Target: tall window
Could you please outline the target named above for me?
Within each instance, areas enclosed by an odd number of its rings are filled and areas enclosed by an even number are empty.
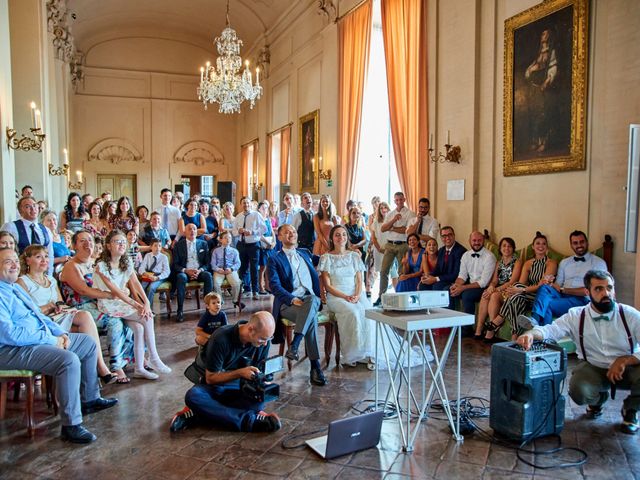
[[[202,176],[201,179],[201,194],[204,196],[209,196],[209,197],[213,195],[213,176]]]
[[[241,147],[241,172],[240,195],[242,197],[246,196],[253,197],[253,183],[257,178],[257,173],[258,161],[257,156],[258,150],[258,141],[256,140],[247,144],[246,144]]]
[[[271,190],[268,194],[270,200],[278,200],[280,197],[281,171],[281,145],[282,137],[281,130],[271,135],[271,165],[270,180]]]
[[[363,98],[362,122],[358,154],[358,169],[356,176],[355,198],[365,203],[366,208],[370,209],[370,199],[374,196],[380,196],[383,201],[391,201],[393,194],[401,189],[396,168],[392,142],[389,115],[387,83],[381,20],[380,1],[374,0],[372,26],[371,47],[367,77]],[[375,176],[370,174],[376,172]]]

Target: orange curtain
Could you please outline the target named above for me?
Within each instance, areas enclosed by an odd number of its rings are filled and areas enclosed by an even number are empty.
[[[410,208],[415,207],[420,197],[429,195],[429,175],[427,149],[427,16],[427,2],[412,0],[381,0],[382,27],[385,50],[391,130],[391,134],[399,180]]]
[[[267,136],[266,164],[265,171],[265,180],[264,182],[266,199],[273,199],[272,176],[272,149],[273,133]]]
[[[368,64],[370,45],[372,14],[372,0],[367,0],[352,12],[340,20],[338,25],[339,41],[339,103],[338,142],[338,180],[337,184],[338,194],[337,205],[343,205],[353,195],[356,180],[358,147],[360,134],[363,96]]]
[[[240,184],[239,188],[240,198],[244,197],[249,195],[249,154],[251,143],[241,146],[241,165]]]
[[[289,179],[289,166],[290,148],[291,126],[282,129],[281,131],[280,170],[280,184],[290,184]]]

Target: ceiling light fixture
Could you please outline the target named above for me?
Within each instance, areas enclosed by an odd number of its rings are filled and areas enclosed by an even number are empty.
[[[245,61],[245,68],[241,73],[242,61],[240,54],[240,48],[243,43],[237,36],[235,30],[231,28],[229,20],[229,0],[227,0],[226,26],[221,35],[214,40],[218,53],[215,67],[208,61],[205,67],[200,67],[200,84],[197,90],[198,97],[203,103],[206,111],[208,103],[219,103],[219,113],[240,113],[243,101],[250,101],[250,108],[254,107],[256,99],[261,98],[262,90],[260,83],[260,69],[256,68],[256,85],[252,84],[252,74],[249,68],[249,60]]]

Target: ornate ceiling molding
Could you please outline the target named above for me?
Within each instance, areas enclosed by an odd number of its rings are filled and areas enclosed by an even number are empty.
[[[143,156],[137,148],[132,143],[127,140],[119,138],[106,138],[92,147],[88,154],[88,161],[105,161],[114,164],[118,164],[122,162],[136,162],[145,163]]]
[[[75,52],[74,39],[71,33],[69,18],[71,14],[67,7],[66,0],[47,0],[46,6],[47,10],[47,30],[53,34],[53,41],[54,51],[57,58],[67,63],[72,62]]]
[[[211,163],[225,165],[224,156],[215,146],[207,142],[199,141],[193,141],[183,145],[175,152],[173,159],[173,164],[182,163],[193,163],[198,166],[201,166],[207,163]]]
[[[270,62],[270,52],[269,45],[264,45],[260,50],[258,54],[257,65],[260,69],[260,71],[264,79],[269,78]]]
[[[330,22],[335,22],[337,15],[337,10],[332,0],[317,0],[316,13],[323,16]]]

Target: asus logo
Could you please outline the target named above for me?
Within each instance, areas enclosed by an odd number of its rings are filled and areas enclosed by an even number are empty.
[[[360,436],[360,432],[355,432],[351,434],[350,437],[353,438],[359,436]]]

